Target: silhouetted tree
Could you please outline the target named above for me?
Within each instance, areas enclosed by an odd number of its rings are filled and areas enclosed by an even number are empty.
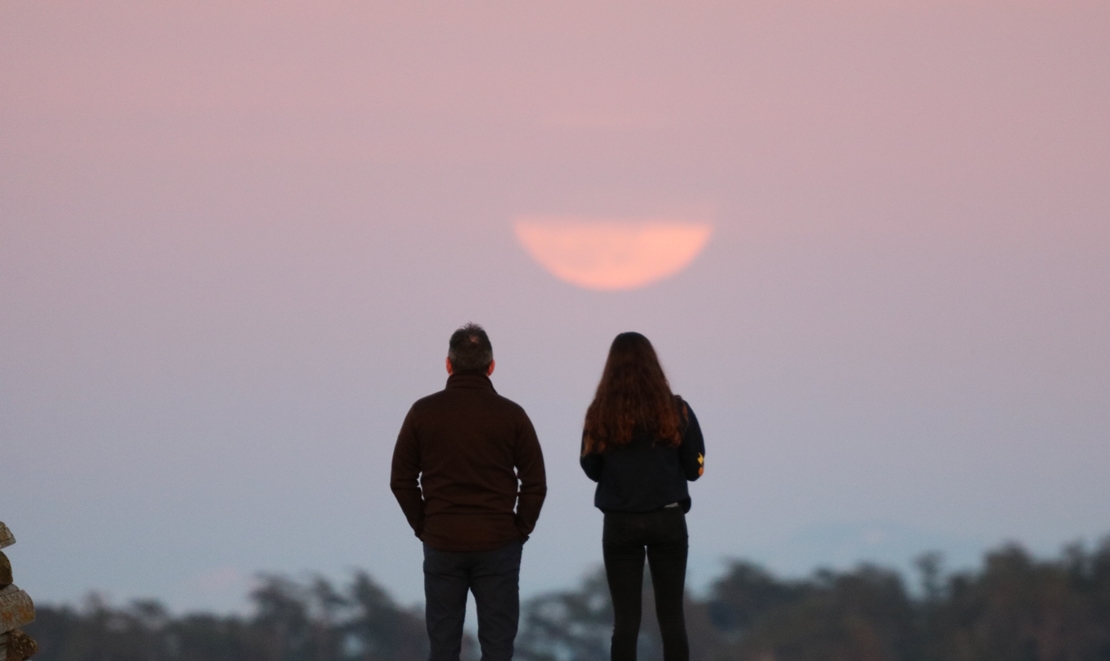
[[[910,596],[897,572],[866,565],[847,572],[820,571],[805,579],[781,580],[751,563],[732,561],[704,599],[688,598],[686,604],[692,658],[707,661],[1110,661],[1110,541],[1109,537],[1093,551],[1071,545],[1058,559],[1038,560],[1019,547],[1010,545],[987,554],[980,570],[944,575],[939,554],[926,554],[916,561],[921,575],[920,595]],[[320,576],[302,583],[280,575],[263,575],[250,596],[253,607],[249,617],[197,613],[174,617],[159,602],[143,600],[115,609],[93,594],[80,609],[39,607],[37,621],[27,628],[42,646],[37,661],[423,661],[428,653],[422,614],[399,607],[366,572],[357,572],[341,590]],[[540,595],[523,603],[516,658],[526,661],[602,661],[609,658],[612,610],[603,571],[589,574],[576,589]],[[641,661],[662,659],[649,579],[645,581],[643,628],[639,645]],[[464,643],[464,659],[476,657],[476,642],[468,635]]]
[[[357,658],[369,661],[421,661],[427,658],[428,651],[423,616],[399,609],[385,591],[381,588],[364,572],[358,572],[349,589],[349,599],[356,609],[353,616],[343,628],[351,634]]]
[[[1018,546],[1010,546],[986,555],[984,570],[976,574],[966,573],[950,577],[946,597],[938,609],[938,623],[934,638],[928,645],[928,658],[958,661],[1085,661],[1110,659],[1110,610],[1107,606],[1110,595],[1110,543],[1108,539],[1094,554],[1088,554],[1079,547],[1070,547],[1060,561],[1036,561]]]
[[[553,593],[534,598],[522,606],[521,631],[516,644],[516,656],[526,661],[603,661],[609,658],[609,643],[613,618],[612,607],[604,572],[598,571],[585,578],[577,590]]]

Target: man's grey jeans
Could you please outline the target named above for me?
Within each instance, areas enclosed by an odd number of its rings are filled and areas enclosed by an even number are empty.
[[[473,592],[477,609],[479,641],[482,661],[508,661],[512,659],[519,618],[519,574],[523,542],[515,542],[498,549],[476,552],[451,552],[436,550],[424,544],[424,568],[427,628],[431,650],[430,661],[459,661],[468,590]]]

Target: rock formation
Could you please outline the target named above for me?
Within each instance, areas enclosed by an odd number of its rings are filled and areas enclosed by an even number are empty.
[[[0,551],[0,661],[23,661],[32,657],[38,650],[37,643],[19,628],[32,622],[35,618],[33,602],[28,594],[14,585],[12,567],[9,559],[6,554]],[[0,521],[0,549],[15,544],[15,538],[4,523]]]

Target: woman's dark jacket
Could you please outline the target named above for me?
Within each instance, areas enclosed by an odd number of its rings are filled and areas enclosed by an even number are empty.
[[[581,454],[580,463],[586,475],[597,483],[594,502],[596,507],[606,512],[646,512],[656,510],[677,502],[688,512],[691,504],[686,482],[697,480],[704,471],[704,440],[696,416],[686,402],[676,397],[680,409],[682,441],[678,447],[670,446],[652,431],[637,430],[630,443],[598,453]]]

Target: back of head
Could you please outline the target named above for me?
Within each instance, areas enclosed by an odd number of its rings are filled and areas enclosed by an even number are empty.
[[[469,323],[454,332],[450,339],[449,344],[448,358],[455,373],[487,373],[492,362],[493,358],[492,346],[486,332],[478,324]]]
[[[584,428],[585,452],[600,452],[629,443],[636,431],[651,432],[668,445],[678,445],[681,441],[679,417],[674,396],[650,341],[640,333],[626,332],[618,335],[613,342],[593,401],[587,411]]]

